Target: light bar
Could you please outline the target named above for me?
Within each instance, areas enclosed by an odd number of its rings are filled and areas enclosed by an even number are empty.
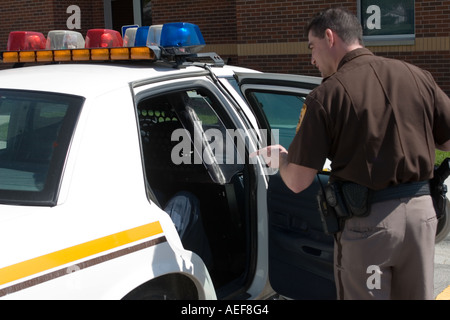
[[[45,49],[46,41],[45,37],[42,33],[38,32],[30,31],[14,31],[9,34],[7,46],[8,51],[32,50]]]
[[[11,32],[8,41],[7,51],[2,53],[0,57],[4,63],[46,62],[83,61],[141,60],[155,61],[160,59],[180,65],[194,61],[211,61],[216,65],[223,65],[223,61],[214,53],[198,53],[205,46],[205,42],[198,26],[194,24],[181,22],[160,25],[144,26],[131,25],[122,27],[123,36],[117,31],[109,29],[89,29],[84,40],[79,32],[68,30],[54,30],[49,32],[46,39],[42,33],[27,31],[21,31]]]
[[[110,61],[133,60],[143,60],[152,61],[156,60],[156,55],[149,47],[118,47],[116,48],[102,48],[80,49],[52,50],[20,51],[15,51],[3,52],[2,59],[4,63],[44,62],[84,61]]]
[[[85,41],[81,33],[75,31],[61,30],[53,30],[48,33],[47,38],[46,49],[68,49],[85,48]]]

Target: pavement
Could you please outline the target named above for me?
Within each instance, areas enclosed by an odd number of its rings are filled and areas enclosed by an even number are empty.
[[[436,300],[450,300],[450,234],[447,238],[435,245],[435,286],[434,291]]]

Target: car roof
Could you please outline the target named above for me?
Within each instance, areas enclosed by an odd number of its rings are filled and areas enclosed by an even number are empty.
[[[178,69],[166,64],[148,64],[138,63],[134,64],[104,63],[92,63],[78,64],[60,64],[29,66],[0,70],[0,88],[33,90],[71,94],[82,96],[87,98],[100,95],[133,82],[167,75],[168,79],[173,75],[192,72],[205,71],[205,69],[194,66],[183,67]],[[232,67],[226,67],[220,68],[214,68],[215,73],[222,75],[232,75]]]

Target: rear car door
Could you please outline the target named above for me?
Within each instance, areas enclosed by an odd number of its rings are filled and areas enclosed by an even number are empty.
[[[333,271],[333,250],[334,244],[332,236],[325,234],[318,209],[318,203],[316,197],[320,187],[328,183],[329,171],[325,169],[318,173],[314,181],[310,187],[302,192],[297,194],[288,189],[278,173],[269,176],[267,200],[269,220],[269,275],[271,286],[280,294],[295,299],[336,299]],[[306,95],[322,82],[320,78],[291,75],[271,74],[237,73],[236,77],[243,95],[250,106],[259,123],[259,127],[271,131],[271,136],[279,139],[274,143],[279,143],[288,148],[296,132],[296,128]]]

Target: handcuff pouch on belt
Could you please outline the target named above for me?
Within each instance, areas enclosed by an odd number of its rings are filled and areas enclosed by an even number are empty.
[[[369,192],[368,188],[358,184],[349,182],[331,182],[322,189],[320,189],[318,197],[322,223],[325,231],[327,234],[331,234],[341,231],[344,221],[352,217],[364,217],[368,215],[369,211],[369,203],[368,205]]]
[[[364,217],[368,215],[369,211],[368,199],[369,195],[369,190],[367,187],[351,182],[333,182],[325,187],[325,192],[328,204],[335,208],[338,218],[345,220],[355,216],[356,217]]]

